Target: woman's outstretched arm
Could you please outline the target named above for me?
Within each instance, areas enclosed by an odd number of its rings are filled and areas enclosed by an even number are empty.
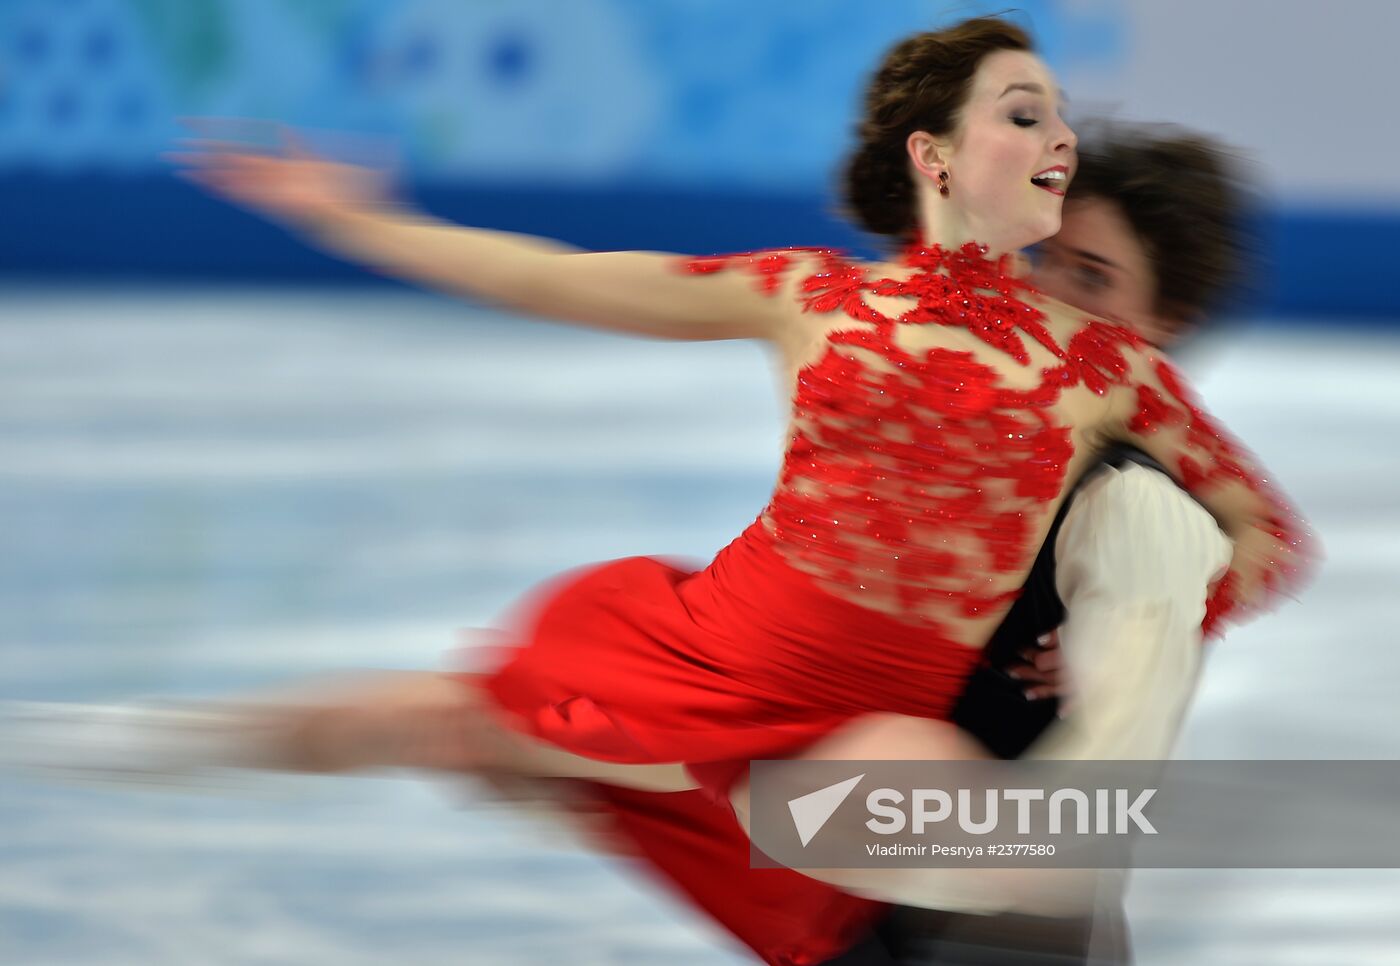
[[[644,252],[588,253],[551,240],[504,232],[464,227],[430,217],[392,201],[385,172],[332,161],[310,152],[288,131],[280,148],[271,151],[223,140],[191,140],[186,151],[171,156],[184,177],[220,197],[293,229],[321,248],[385,274],[455,294],[490,301],[517,311],[605,329],[680,340],[751,338],[780,341],[794,314],[791,300],[781,297],[770,276],[758,279],[738,273],[687,272],[685,260],[675,255]]]
[[[1209,631],[1223,618],[1266,606],[1274,597],[1296,591],[1309,575],[1319,553],[1308,525],[1252,456],[1203,409],[1198,397],[1172,365],[1159,352],[1141,347],[1125,354],[1129,365],[1125,382],[1109,391],[1108,419],[1102,430],[1109,438],[1141,448],[1168,469],[1190,493],[1214,515],[1235,546],[1230,567],[1207,602],[1205,629]]]

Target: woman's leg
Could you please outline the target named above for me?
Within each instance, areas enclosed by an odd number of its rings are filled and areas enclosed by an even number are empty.
[[[660,792],[695,787],[680,764],[622,765],[579,757],[510,729],[474,675],[372,671],[301,683],[273,692],[227,700],[139,706],[32,705],[11,709],[10,739],[27,744],[20,756],[24,763],[55,774],[110,778],[191,774],[218,768],[258,769],[339,775],[382,768],[480,775],[582,778]]]
[[[636,765],[604,762],[568,753],[508,727],[475,675],[404,672],[380,673],[364,681],[328,690],[318,699],[314,692],[303,692],[300,700],[258,712],[245,705],[245,727],[272,752],[273,766],[309,772],[343,772],[377,768],[401,768],[456,773],[493,773],[548,778],[579,778],[656,791],[672,791],[695,787],[680,764]]]

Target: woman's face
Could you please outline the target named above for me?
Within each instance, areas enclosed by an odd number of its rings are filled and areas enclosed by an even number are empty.
[[[1074,169],[1076,137],[1060,115],[1060,95],[1052,75],[1038,57],[1022,51],[998,51],[984,58],[976,71],[958,127],[942,152],[950,178],[948,203],[956,205],[972,237],[1004,250],[1019,249],[1055,234],[1059,230],[1064,193]]]

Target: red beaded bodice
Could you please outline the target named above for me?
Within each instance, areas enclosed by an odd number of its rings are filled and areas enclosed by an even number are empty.
[[[1233,445],[1197,406],[1166,362],[1156,362],[1154,379],[1138,385],[1131,375],[1147,346],[1128,329],[1088,318],[1060,344],[1053,335],[1028,283],[1011,272],[1008,258],[992,260],[971,243],[957,252],[915,246],[904,253],[905,279],[871,278],[870,267],[825,250],[788,250],[692,259],[686,270],[703,274],[738,266],[754,272],[763,291],[777,294],[798,266],[803,273],[795,289],[806,312],[843,314],[851,321],[829,330],[818,358],[799,371],[793,401],[792,433],[773,500],[763,517],[782,556],[837,595],[915,623],[943,626],[1003,612],[1016,595],[1066,483],[1067,468],[1074,453],[1072,428],[1058,404],[1070,389],[1105,397],[1115,387],[1137,392],[1136,410],[1123,429],[1130,442],[1145,440],[1162,427],[1170,429],[1178,477],[1196,493],[1223,479],[1239,479],[1271,503],[1268,520],[1281,546],[1277,570],[1282,574],[1300,546],[1302,529]],[[970,348],[952,348],[935,338],[911,338],[910,328],[951,326],[975,337]],[[1226,580],[1207,617],[1214,620],[1233,606],[1233,581]],[[887,315],[872,306],[870,295],[887,307],[894,298],[903,311]]]

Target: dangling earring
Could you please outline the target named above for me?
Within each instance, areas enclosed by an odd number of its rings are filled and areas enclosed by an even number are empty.
[[[949,173],[945,170],[940,170],[938,177],[939,187],[938,189],[941,196],[945,198],[949,197],[950,193],[948,185],[949,179]]]

